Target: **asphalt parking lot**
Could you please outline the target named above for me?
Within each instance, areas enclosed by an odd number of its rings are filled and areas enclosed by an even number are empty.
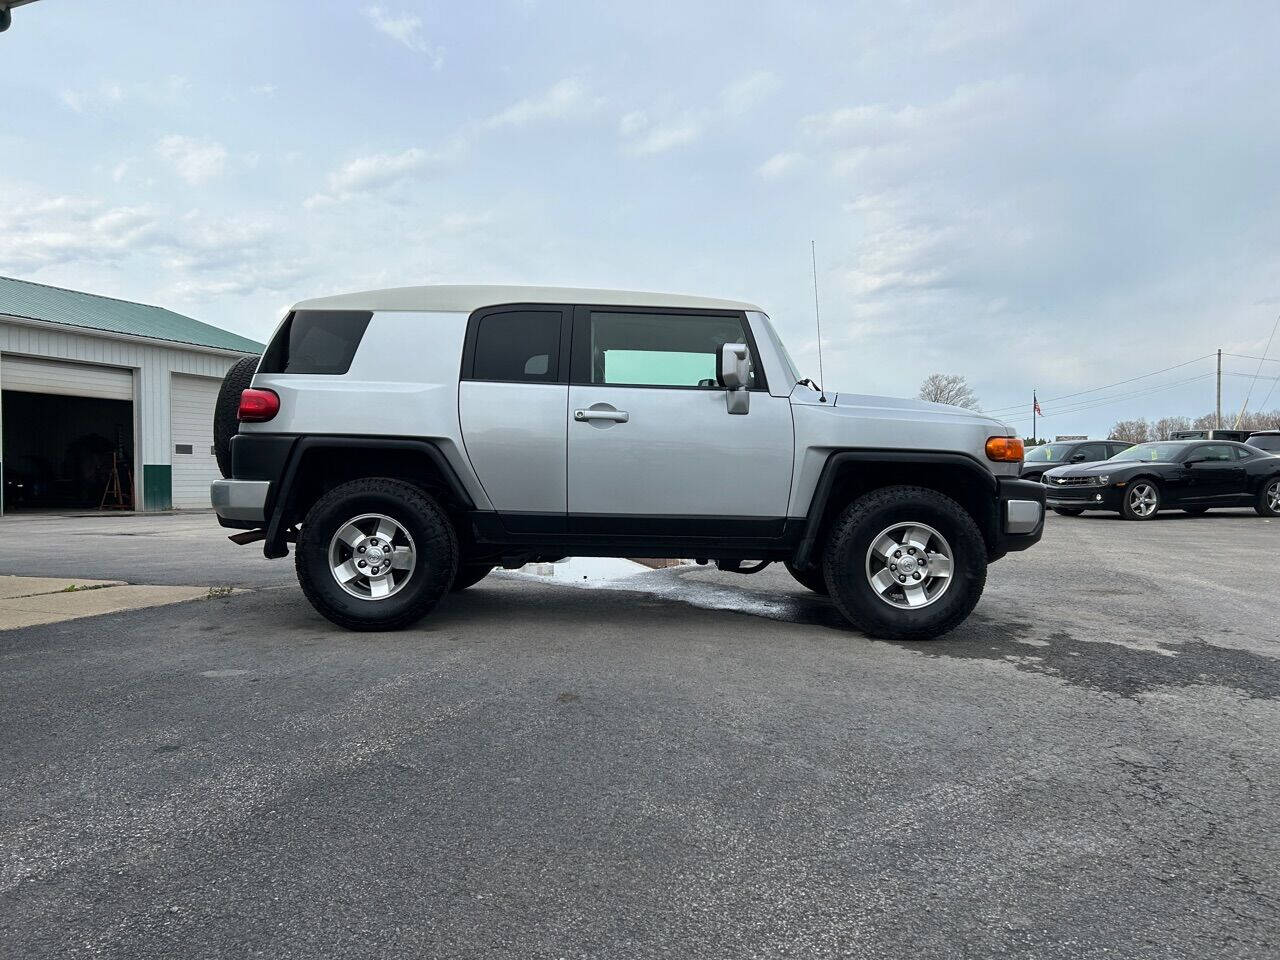
[[[1280,950],[1280,561],[1280,525],[1241,510],[1137,524],[1106,517],[1052,518],[1040,547],[995,564],[976,616],[947,639],[922,645],[875,642],[842,628],[828,603],[802,590],[777,566],[749,579],[700,569],[653,571],[611,589],[583,589],[501,572],[451,600],[416,629],[396,634],[344,634],[314,613],[293,584],[291,565],[227,543],[208,515],[0,520],[0,573],[248,589],[233,595],[0,633],[0,955],[17,957],[472,956],[513,957],[1275,957]]]

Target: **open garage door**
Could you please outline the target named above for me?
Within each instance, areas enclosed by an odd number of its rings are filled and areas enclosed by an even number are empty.
[[[6,354],[0,358],[0,379],[3,431],[4,510],[33,509],[97,508],[101,504],[114,466],[118,471],[125,506],[133,503],[130,487],[134,442],[134,373],[126,368],[45,360]]]
[[[213,450],[213,414],[221,380],[173,373],[171,381],[172,503],[175,508],[210,508],[210,484],[221,477]]]

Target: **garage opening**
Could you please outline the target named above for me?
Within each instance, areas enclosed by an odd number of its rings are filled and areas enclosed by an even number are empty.
[[[0,428],[4,432],[0,458],[4,479],[3,510],[100,508],[110,487],[107,506],[133,508],[132,466],[135,447],[132,369],[62,362],[5,354],[0,362]],[[113,465],[119,486],[119,494],[114,493]]]
[[[131,507],[132,498],[127,471],[133,461],[133,405],[129,401],[41,394],[4,390],[0,396],[3,407],[3,430],[4,508],[8,511],[37,508],[99,508],[110,483],[113,464],[117,468],[123,497]]]

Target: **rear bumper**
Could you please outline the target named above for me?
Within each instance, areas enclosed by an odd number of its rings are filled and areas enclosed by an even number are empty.
[[[271,481],[254,480],[222,479],[211,484],[211,497],[212,505],[220,521],[227,521],[224,525],[237,527],[248,524],[255,528],[266,523],[266,507],[271,489]]]
[[[1043,534],[1045,515],[1045,491],[1043,485],[1037,482],[1001,477],[998,481],[1000,527],[996,555],[1028,549],[1040,540]]]

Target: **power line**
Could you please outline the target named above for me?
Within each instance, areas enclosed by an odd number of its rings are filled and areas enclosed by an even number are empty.
[[[1047,399],[1041,403],[1053,403],[1058,401],[1093,393],[1145,379],[1199,362],[1213,358],[1215,354],[1210,354],[1167,367],[1160,370],[1097,387]],[[997,414],[1003,411],[1020,409],[1024,407],[1026,403],[1017,403],[982,411],[989,414]]]
[[[1280,314],[1278,314],[1272,330],[1264,349],[1262,358],[1259,358],[1258,368],[1251,383],[1240,411],[1233,426],[1238,428],[1241,421],[1248,407],[1249,400],[1252,394],[1253,388],[1261,371],[1262,366],[1278,328],[1280,328]]]
[[[1041,415],[1046,417],[1057,416],[1070,416],[1119,402],[1126,402],[1146,397],[1165,390],[1214,377],[1213,371],[1192,377],[1174,381],[1104,398],[1093,398],[1070,405],[1065,408]],[[1012,422],[1027,422],[1031,418],[1025,415],[1021,417],[1014,417]]]
[[[1227,353],[1224,352],[1223,356],[1243,359],[1256,360],[1273,363],[1280,363],[1280,359],[1260,357],[1253,355],[1243,355]]]

